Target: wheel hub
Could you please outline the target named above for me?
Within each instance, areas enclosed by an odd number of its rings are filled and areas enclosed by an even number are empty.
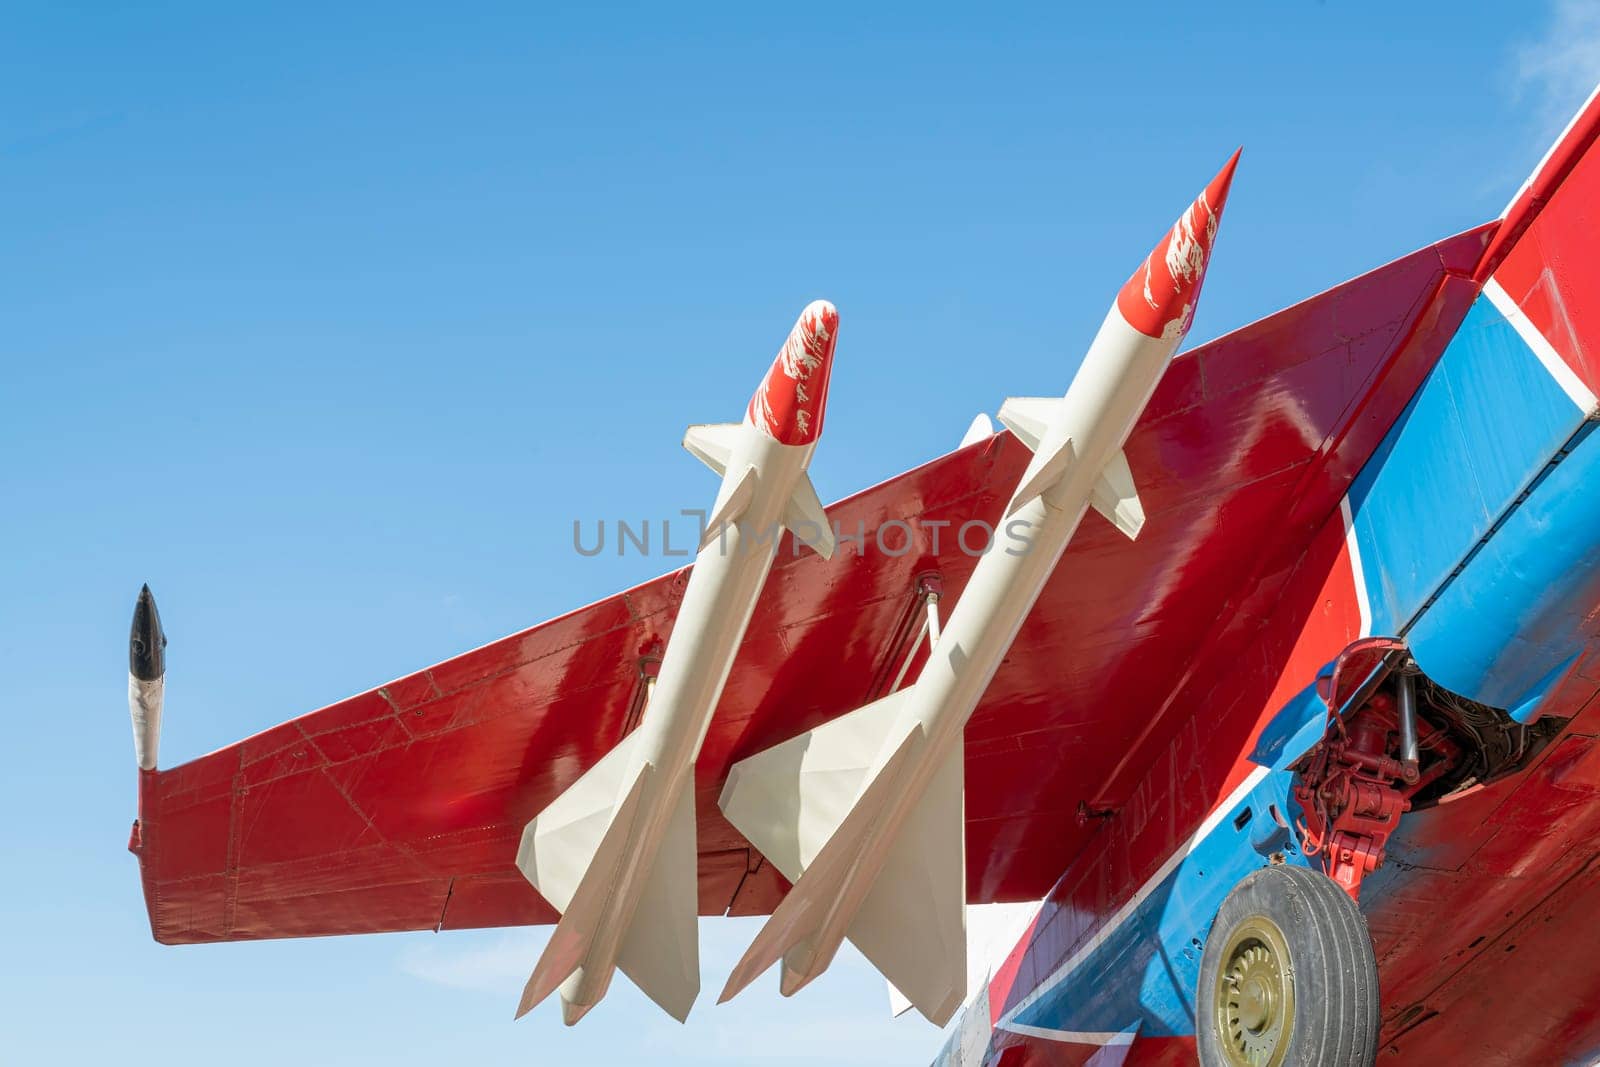
[[[1254,915],[1237,925],[1228,941],[1214,996],[1214,1015],[1230,1067],[1279,1067],[1287,1054],[1293,1018],[1294,995],[1291,964],[1285,938],[1274,922],[1261,915]]]

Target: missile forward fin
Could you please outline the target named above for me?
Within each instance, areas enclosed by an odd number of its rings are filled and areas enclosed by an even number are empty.
[[[830,559],[836,547],[835,536],[829,519],[809,475],[803,472],[786,506],[783,519],[784,526],[798,539],[810,547],[824,559]]]
[[[684,448],[720,476],[725,475],[732,451],[734,440],[741,427],[742,423],[722,423],[718,424],[699,424],[688,427],[682,442]]]
[[[736,522],[748,508],[754,496],[758,476],[754,466],[747,466],[730,491],[721,496],[720,502],[707,522],[697,550],[702,550],[719,539],[726,527]]]
[[[1091,505],[1131,540],[1136,539],[1145,521],[1145,515],[1125,453],[1119,449],[1102,471],[1091,493]]]
[[[680,1022],[685,1021],[699,992],[698,925],[698,856],[693,784],[681,790],[618,956],[618,966],[647,996]]]
[[[592,837],[595,812],[542,833],[538,827],[550,809],[527,825],[517,865],[544,894],[564,912],[525,987],[516,1015],[519,1019],[552,992],[581,965],[597,932],[618,866],[630,840],[643,789],[652,769],[643,763],[622,801],[613,810],[597,842],[585,857],[578,853]],[[568,792],[576,792],[597,770],[602,772],[583,794],[596,796],[605,779],[619,780],[616,772],[627,764],[621,761],[602,771],[604,759]],[[584,873],[569,892],[562,883],[567,874],[581,866]],[[557,904],[556,894],[568,896],[565,904]]]
[[[1000,422],[1032,451],[1037,450],[1049,424],[1053,421],[1063,401],[1063,397],[1012,397],[1004,401],[999,413]]]
[[[1006,512],[1008,518],[1034,499],[1042,495],[1061,481],[1071,469],[1077,457],[1072,439],[1067,436],[1048,453],[1036,452],[1025,481],[1018,488],[1011,499]]]
[[[889,982],[929,1020],[942,1027],[964,1000],[967,985],[966,896],[964,836],[964,746],[958,742],[943,761],[893,843],[873,884],[851,922],[846,935]]]
[[[847,816],[897,720],[901,703],[911,690],[901,690],[737,763],[730,770],[718,803],[725,816],[790,883],[795,882]]]

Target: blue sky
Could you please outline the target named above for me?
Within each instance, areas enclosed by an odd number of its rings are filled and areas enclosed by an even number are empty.
[[[11,652],[0,897],[9,920],[0,983],[0,1058],[9,1062],[282,1063],[626,1062],[648,1050],[665,1062],[925,1063],[940,1039],[924,1022],[886,1019],[881,982],[853,959],[789,1002],[764,983],[722,1009],[707,995],[680,1029],[619,980],[609,1000],[569,1033],[552,1007],[512,1025],[517,988],[541,945],[538,931],[406,935],[170,950],[150,941],[128,838],[135,784],[125,704],[126,627],[140,581],[153,584],[171,637],[164,766],[653,576],[668,560],[574,554],[572,520],[656,516],[708,503],[715,482],[677,446],[686,423],[735,419],[800,307],[816,296],[836,301],[843,317],[828,423],[812,472],[826,500],[860,489],[952,447],[972,416],[1011,395],[1059,394],[1120,282],[1238,143],[1246,147],[1193,337],[1208,338],[1498,212],[1600,70],[1600,25],[1577,6],[1336,3],[1141,6],[1136,10],[917,5],[613,7],[561,14],[522,5],[221,8],[171,5],[9,4],[0,42],[0,501],[0,645]],[[717,989],[753,926],[704,923],[707,988]]]

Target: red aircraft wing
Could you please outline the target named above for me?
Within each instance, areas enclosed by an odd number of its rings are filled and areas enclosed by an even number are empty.
[[[1117,800],[1184,719],[1170,705],[1194,664],[1242,632],[1239,617],[1266,603],[1432,365],[1477,292],[1472,276],[1493,226],[1450,238],[1177,358],[1125,448],[1149,521],[1133,543],[1096,516],[1086,519],[968,727],[966,749],[969,898],[975,902],[1041,898],[1094,828],[1076,815]],[[685,569],[307,715],[174,769],[142,772],[134,836],[154,937],[172,943],[552,922],[556,915],[513,866],[522,826],[616,744],[637,719],[649,657],[669,638]],[[919,576],[938,573],[946,605],[958,597],[974,563],[958,535],[964,522],[995,523],[1029,456],[1012,436],[1001,433],[867,490],[828,509],[845,537],[831,562],[783,544],[708,735],[697,767],[701,913],[767,913],[786,886],[720,814],[715,803],[730,764],[886,693],[916,640]],[[969,528],[965,547],[981,547],[985,531]]]

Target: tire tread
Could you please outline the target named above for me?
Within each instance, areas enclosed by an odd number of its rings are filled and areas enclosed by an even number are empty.
[[[1196,999],[1197,1047],[1203,1067],[1225,1067],[1211,1019],[1211,992],[1222,962],[1219,958],[1228,931],[1246,915],[1259,913],[1273,919],[1282,929],[1293,956],[1295,992],[1295,1026],[1285,1067],[1372,1067],[1376,1057],[1379,1022],[1379,993],[1375,957],[1363,915],[1343,889],[1320,871],[1295,866],[1277,865],[1260,869],[1242,880],[1222,903],[1206,943]]]

